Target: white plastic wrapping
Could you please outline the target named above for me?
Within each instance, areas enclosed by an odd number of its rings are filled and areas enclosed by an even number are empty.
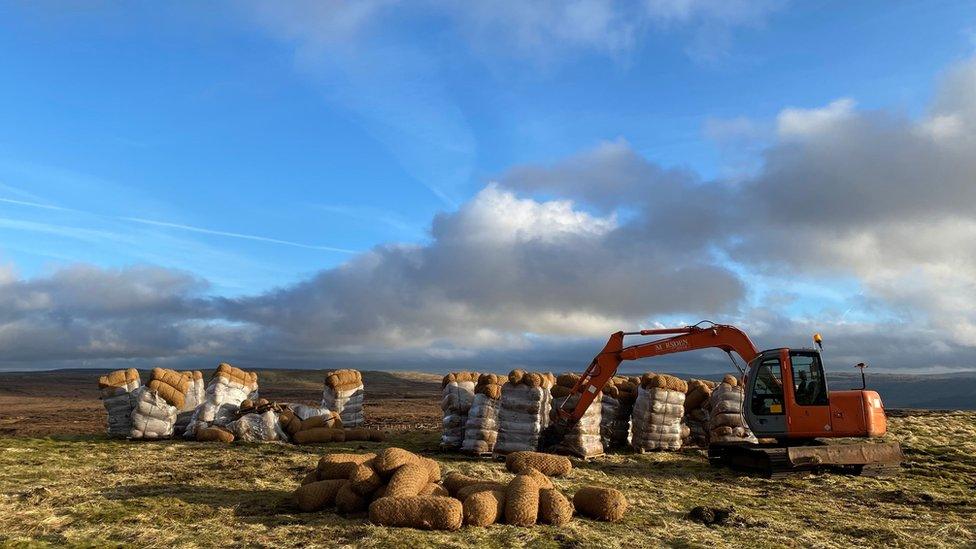
[[[747,443],[756,444],[758,441],[748,426],[743,415],[743,408],[745,399],[743,389],[740,385],[733,386],[723,382],[714,389],[709,400],[710,411],[709,426],[709,435],[710,443]]]
[[[261,442],[288,441],[288,437],[281,427],[276,412],[269,410],[261,414],[246,414],[238,419],[227,424],[226,428],[235,435],[235,440],[250,442]]]
[[[443,430],[442,431],[441,444],[446,447],[455,448],[461,448],[464,438],[467,419],[474,400],[476,381],[451,381],[445,385],[442,391],[441,408],[443,412],[442,421]]]
[[[363,406],[365,398],[365,393],[363,385],[343,390],[336,390],[326,384],[321,402],[321,408],[339,413],[344,428],[360,428],[364,422]]]
[[[684,393],[668,389],[658,388],[647,389],[639,387],[632,415],[632,446],[637,450],[677,450],[681,448],[682,440],[682,418],[684,414]]]
[[[543,429],[548,425],[551,400],[549,389],[545,387],[530,387],[524,384],[505,383],[502,387],[502,393],[498,415],[499,432],[494,451],[505,454],[517,451],[535,451],[538,446],[539,437]]]
[[[599,455],[605,451],[601,437],[602,405],[603,394],[599,393],[586,410],[581,418],[567,431],[562,440],[555,445],[553,449],[556,453],[567,454],[583,458]],[[553,397],[550,413],[550,422],[556,420],[557,406],[569,410],[574,409],[579,400],[579,394],[568,397]]]
[[[474,396],[472,404],[468,412],[461,449],[465,452],[477,454],[489,453],[494,450],[498,436],[498,413],[501,400],[489,398],[487,394],[479,393]]]
[[[198,425],[209,426],[213,425],[224,426],[234,420],[241,403],[246,399],[257,395],[257,388],[247,386],[222,375],[216,375],[211,380],[206,389],[204,401],[195,411],[184,433],[185,437],[190,438],[194,437]]]
[[[130,436],[132,428],[131,414],[136,405],[137,391],[141,382],[138,379],[126,382],[125,386],[115,387],[108,387],[101,389],[101,399],[107,412],[107,436],[115,438],[124,438]]]
[[[168,404],[157,392],[146,387],[141,387],[135,393],[135,406],[131,414],[132,427],[130,433],[130,437],[136,439],[158,439],[172,436],[178,411],[176,407]]]

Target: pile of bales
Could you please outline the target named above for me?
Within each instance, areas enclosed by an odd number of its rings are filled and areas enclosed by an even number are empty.
[[[464,452],[476,455],[488,455],[493,452],[498,436],[498,417],[502,390],[502,386],[506,381],[505,377],[494,374],[480,374],[474,390],[474,397],[466,419],[461,449]]]
[[[368,510],[369,520],[376,525],[434,530],[457,530],[463,526],[482,527],[497,523],[526,527],[538,524],[562,525],[572,520],[574,513],[599,520],[616,521],[622,518],[628,506],[626,498],[619,490],[590,486],[578,490],[571,501],[558,489],[550,478],[568,475],[573,467],[567,457],[531,452],[514,452],[506,458],[506,468],[515,475],[506,482],[492,481],[450,472],[442,478],[439,463],[400,448],[386,448],[374,454],[328,454],[320,459],[316,468],[309,472],[293,495],[294,504],[302,512],[312,512],[333,508],[341,514],[357,514]]]
[[[631,417],[640,381],[640,377],[631,377],[615,376],[608,381],[603,390],[603,395],[601,403],[601,440],[606,451],[630,447],[630,439]]]
[[[444,376],[441,386],[442,392],[441,408],[443,412],[441,445],[446,449],[460,449],[463,443],[468,415],[474,401],[476,385],[480,375],[476,372],[462,372],[452,372]]]
[[[553,448],[553,452],[585,458],[601,455],[605,452],[601,435],[602,413],[602,399],[604,395],[602,391],[597,394],[578,421],[574,423]],[[570,373],[559,375],[551,391],[553,403],[550,413],[550,422],[556,421],[560,410],[573,411],[579,403],[581,393],[574,394],[572,390],[580,380],[581,375]]]
[[[327,373],[322,403],[330,403],[336,410],[299,404],[275,403],[258,397],[258,375],[221,362],[204,388],[202,373],[153,368],[146,386],[142,386],[138,372],[133,369],[116,371],[99,378],[99,385],[103,402],[108,412],[108,434],[113,437],[139,439],[158,439],[179,436],[198,441],[293,442],[301,444],[355,440],[378,441],[383,440],[383,432],[362,428],[364,391],[361,374],[353,370],[338,370]]]
[[[688,429],[688,433],[683,442],[683,446],[694,446],[707,447],[709,442],[710,395],[718,383],[708,380],[693,379],[688,382],[688,391],[684,403],[684,422]]]
[[[756,444],[758,441],[747,425],[743,414],[745,397],[744,389],[738,379],[731,375],[726,375],[721,383],[716,386],[711,393],[709,400],[710,413],[709,420],[709,442],[714,443],[747,443]]]
[[[502,386],[498,422],[498,437],[494,449],[494,453],[505,454],[517,451],[536,450],[542,430],[548,425],[552,399],[550,389],[555,385],[556,379],[552,373],[527,372],[521,369],[516,369],[509,372],[508,381]]]
[[[658,450],[677,450],[681,448],[682,438],[682,419],[684,415],[684,402],[688,387],[686,382],[672,375],[647,373],[642,376],[632,416],[632,446],[637,451]]]

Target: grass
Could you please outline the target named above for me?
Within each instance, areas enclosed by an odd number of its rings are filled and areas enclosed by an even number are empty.
[[[552,547],[913,546],[940,547],[976,545],[976,412],[962,412],[891,418],[889,439],[901,442],[907,458],[900,476],[888,478],[811,475],[776,481],[738,475],[709,467],[700,451],[615,455],[579,464],[570,477],[555,481],[567,494],[586,484],[608,485],[624,490],[632,506],[622,523],[606,524],[576,517],[567,527],[519,528],[501,525],[449,533],[378,527],[361,518],[345,518],[330,512],[300,514],[291,506],[289,495],[321,453],[333,451],[365,451],[384,446],[378,443],[355,443],[323,447],[169,442],[143,443],[108,440],[100,437],[0,438],[0,546],[86,546],[193,547],[241,545],[288,547],[312,546],[417,547]],[[406,433],[387,443],[430,454],[446,468],[494,479],[508,478],[502,464],[437,453],[437,432]],[[684,518],[695,505],[735,506],[737,519],[733,525],[707,528]]]

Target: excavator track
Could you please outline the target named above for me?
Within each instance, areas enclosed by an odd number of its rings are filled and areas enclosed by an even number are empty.
[[[878,444],[842,444],[807,446],[777,446],[717,445],[709,448],[709,460],[713,465],[729,467],[734,470],[749,473],[756,473],[767,478],[782,478],[797,474],[825,471],[837,472],[855,475],[882,476],[897,474],[903,455],[899,444],[894,443]]]

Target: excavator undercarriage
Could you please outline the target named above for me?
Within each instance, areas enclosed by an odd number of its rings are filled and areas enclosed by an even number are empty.
[[[903,455],[899,443],[833,443],[796,446],[734,445],[711,445],[708,450],[709,463],[716,466],[726,466],[736,471],[755,474],[768,478],[781,478],[797,474],[825,472],[872,476],[886,476],[896,474],[899,470]]]

